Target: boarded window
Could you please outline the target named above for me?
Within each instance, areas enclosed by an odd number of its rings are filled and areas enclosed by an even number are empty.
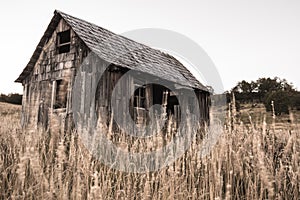
[[[54,109],[66,108],[67,96],[67,94],[68,82],[63,80],[56,80],[56,85],[55,96]]]
[[[70,42],[71,44],[70,30],[66,30],[68,31],[59,32],[57,35],[58,41],[57,48],[58,46],[58,52],[59,54],[64,53],[66,53],[70,51]]]

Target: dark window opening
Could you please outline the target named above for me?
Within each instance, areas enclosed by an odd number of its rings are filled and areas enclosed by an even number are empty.
[[[157,84],[153,84],[153,105],[157,104],[161,105],[163,104],[163,100],[164,94],[163,96],[164,92],[168,89],[163,86]]]
[[[59,54],[64,53],[66,53],[70,51],[70,42],[71,44],[70,30],[65,31],[61,32],[60,32],[57,34],[58,38],[58,44],[57,42],[58,52]]]
[[[57,80],[56,83],[56,91],[55,95],[56,94],[55,98],[54,109],[66,108],[67,98],[67,89],[68,85],[67,81],[61,80]]]
[[[176,107],[180,108],[179,106],[179,102],[176,96],[174,94],[173,96],[169,96],[167,106],[168,114],[170,113],[174,115],[175,114],[178,112],[175,107],[178,106]]]
[[[59,48],[59,54],[66,53],[70,51],[70,45],[64,45],[60,47]]]
[[[130,109],[130,114],[133,120],[138,124],[148,123],[150,119],[150,113],[148,109],[152,106],[151,110],[155,113],[152,114],[158,114],[158,116],[165,114],[166,118],[171,118],[179,122],[181,117],[181,111],[179,103],[178,95],[179,95],[177,91],[172,91],[166,87],[162,85],[156,84],[147,85],[143,85],[142,82],[136,82],[135,80],[134,85],[135,89],[133,94],[131,98],[131,103],[132,107]],[[150,92],[149,95],[145,93]],[[146,97],[150,98],[152,99],[146,99]],[[154,106],[159,105],[161,106]]]
[[[171,91],[167,88],[161,85],[155,84],[153,84],[153,105],[157,104],[161,105],[166,106],[166,110],[168,117],[171,113],[171,115],[175,115],[177,118],[180,113],[180,110],[179,101],[177,97],[178,94],[174,91]]]

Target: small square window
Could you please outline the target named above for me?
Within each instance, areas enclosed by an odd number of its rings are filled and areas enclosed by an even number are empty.
[[[71,41],[70,30],[66,30],[68,31],[59,32],[57,35],[58,41],[57,43],[58,51],[59,54],[64,53],[66,53],[70,51],[70,45]]]

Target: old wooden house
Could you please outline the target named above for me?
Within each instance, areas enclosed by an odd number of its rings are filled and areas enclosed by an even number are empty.
[[[135,79],[125,79],[122,84],[134,89],[134,94],[132,98],[126,89],[119,91],[115,106],[128,106],[134,120],[139,120],[138,116],[146,117],[147,108],[155,104],[163,104],[170,115],[178,116],[181,111],[178,104],[178,94],[159,84],[148,84],[143,82],[146,76],[152,79],[163,80],[178,87],[192,89],[196,95],[196,100],[185,96],[181,97],[187,102],[198,102],[201,121],[209,121],[209,92],[178,60],[167,54],[111,32],[98,26],[56,10],[52,19],[44,34],[40,40],[29,62],[15,82],[22,83],[24,89],[23,93],[22,122],[24,128],[36,128],[39,124],[46,129],[51,129],[51,124],[57,123],[63,129],[72,129],[74,124],[75,109],[82,118],[91,118],[94,109],[101,118],[108,118],[112,110],[110,103],[113,88],[123,75],[130,70],[136,74]],[[96,80],[95,76],[91,75],[98,67],[108,65],[100,80]],[[77,93],[73,93],[78,87],[82,88]],[[74,99],[78,100],[76,105],[72,103]],[[84,61],[90,55],[89,62]],[[124,104],[129,97],[129,104]],[[77,82],[75,77],[80,77]],[[141,79],[137,80],[140,75]]]

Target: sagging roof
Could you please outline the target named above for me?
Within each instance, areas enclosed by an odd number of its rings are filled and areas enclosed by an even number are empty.
[[[38,59],[44,45],[47,40],[52,34],[56,28],[60,20],[64,19],[77,35],[86,45],[89,49],[101,58],[109,62],[119,66],[125,67],[129,69],[151,74],[160,78],[174,82],[181,85],[203,90],[207,91],[207,88],[200,83],[177,59],[159,50],[154,49],[120,35],[114,33],[96,25],[56,10],[54,16],[34,52],[29,62],[19,77],[15,82],[22,82],[32,71]]]

